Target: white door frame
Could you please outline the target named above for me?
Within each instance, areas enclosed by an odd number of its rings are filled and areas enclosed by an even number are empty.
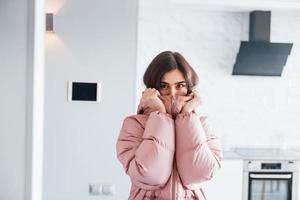
[[[26,76],[27,80],[26,93],[27,95],[26,100],[26,143],[25,158],[26,162],[25,164],[26,168],[25,173],[25,200],[42,200],[43,182],[43,149],[44,127],[44,79],[45,57],[45,0],[28,0],[28,4],[27,13],[28,11],[27,20],[28,25],[27,28],[27,72]]]

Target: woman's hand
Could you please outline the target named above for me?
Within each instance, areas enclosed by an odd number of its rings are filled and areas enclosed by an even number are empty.
[[[146,107],[150,108],[152,110],[157,110],[161,112],[166,112],[166,109],[162,101],[159,97],[160,94],[159,91],[153,88],[147,88],[147,89],[143,91],[142,100],[144,102]]]
[[[196,90],[194,90],[187,96],[191,96],[192,98],[191,100],[187,101],[183,108],[181,112],[184,113],[189,113],[193,111],[202,104],[202,100],[199,94]]]

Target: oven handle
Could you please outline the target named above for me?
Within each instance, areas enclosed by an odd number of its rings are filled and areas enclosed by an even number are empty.
[[[290,174],[250,174],[250,177],[253,178],[263,178],[278,179],[291,179],[292,177],[292,175]]]

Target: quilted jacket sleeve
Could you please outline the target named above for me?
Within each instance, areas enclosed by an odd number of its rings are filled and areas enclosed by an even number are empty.
[[[145,126],[141,122],[138,117],[141,117],[141,115],[132,116],[125,119],[116,145],[117,152],[117,156],[124,168],[126,173],[130,176],[132,183],[141,188],[149,190],[156,189],[164,185],[170,176],[172,170],[173,156],[174,158],[175,140],[174,121],[170,115],[156,111],[151,113],[146,121]],[[147,117],[144,114],[143,117]]]
[[[204,181],[208,180],[212,178],[214,172],[221,167],[220,162],[223,156],[221,152],[219,140],[209,127],[207,117],[200,117],[194,113],[183,113],[178,115],[175,121],[176,139],[176,158],[178,171],[181,179],[184,186],[190,189],[194,189],[194,184],[200,183]]]

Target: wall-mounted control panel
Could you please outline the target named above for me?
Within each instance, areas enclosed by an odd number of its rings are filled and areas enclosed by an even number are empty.
[[[94,82],[74,81],[68,81],[68,101],[73,102],[100,102],[101,98],[101,89],[102,85],[101,82]]]

